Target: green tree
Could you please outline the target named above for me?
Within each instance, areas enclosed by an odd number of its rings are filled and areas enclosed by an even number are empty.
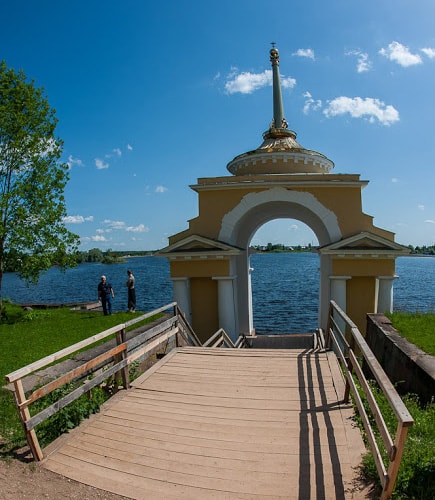
[[[50,106],[42,88],[37,88],[33,81],[28,82],[23,71],[16,72],[1,61],[0,66],[0,308],[2,296],[1,288],[4,269],[7,264],[13,264],[15,269],[26,281],[34,283],[38,281],[40,273],[57,264],[63,268],[74,265],[79,237],[67,230],[63,222],[66,213],[64,189],[69,178],[67,165],[60,163],[63,145],[62,141],[54,135],[57,122],[54,110]]]
[[[96,248],[94,248],[88,251],[88,257],[87,261],[90,262],[102,262],[103,260],[103,253],[100,249]]]

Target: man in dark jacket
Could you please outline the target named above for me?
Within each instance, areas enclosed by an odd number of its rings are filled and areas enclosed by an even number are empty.
[[[114,292],[111,284],[107,282],[105,275],[101,276],[101,281],[98,285],[98,297],[101,301],[104,315],[110,315],[112,311],[112,306],[111,299],[114,298]]]

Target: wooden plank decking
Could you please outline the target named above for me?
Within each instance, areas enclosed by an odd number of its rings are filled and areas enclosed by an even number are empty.
[[[117,494],[136,499],[328,499],[359,498],[353,487],[364,446],[359,432],[351,421],[352,407],[338,403],[343,394],[341,377],[334,354],[292,350],[217,349],[184,347],[173,351],[133,383],[134,389],[120,392],[105,409],[74,432],[58,441],[45,450],[44,466],[65,476]]]

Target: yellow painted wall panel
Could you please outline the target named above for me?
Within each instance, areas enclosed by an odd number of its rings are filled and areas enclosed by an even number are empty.
[[[217,291],[218,282],[209,278],[192,278],[190,282],[190,286],[192,302],[192,327],[202,342],[206,341],[208,338],[218,330],[218,289]]]

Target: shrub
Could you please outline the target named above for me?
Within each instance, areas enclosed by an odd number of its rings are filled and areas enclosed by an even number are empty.
[[[106,401],[108,397],[100,387],[94,387],[90,394],[84,394],[54,415],[43,421],[37,428],[40,445],[43,447],[47,445],[62,434],[76,427],[86,418],[95,413],[98,413],[101,405]],[[31,410],[31,414],[36,414],[64,397],[77,387],[74,383],[70,383],[54,391],[32,405]]]

